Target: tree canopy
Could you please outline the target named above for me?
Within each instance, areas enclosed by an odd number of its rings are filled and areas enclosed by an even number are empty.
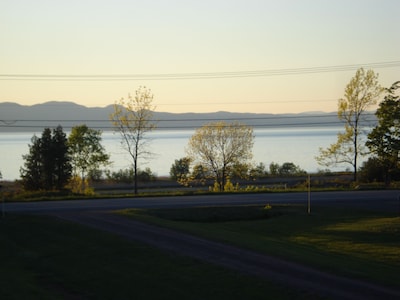
[[[101,137],[102,132],[99,130],[92,129],[85,125],[73,126],[68,139],[69,150],[74,176],[80,176],[81,180],[81,187],[85,183],[85,179],[88,173],[96,171],[102,166],[108,165],[109,161],[109,157],[101,143],[102,138]]]
[[[390,182],[390,177],[391,173],[395,172],[399,167],[400,137],[400,96],[395,93],[400,87],[400,81],[396,81],[387,91],[387,93],[384,99],[380,104],[375,114],[378,120],[378,124],[376,125],[368,136],[367,146],[373,155],[377,158],[383,169],[387,182]]]
[[[218,122],[211,122],[196,130],[194,134],[190,139],[186,150],[189,157],[196,162],[213,173],[215,181],[218,185],[220,190],[224,190],[229,168],[234,166],[235,164],[244,163],[252,158],[252,149],[254,142],[253,128],[237,122],[231,123],[220,121]]]
[[[22,156],[25,162],[23,167],[20,170],[23,185],[26,190],[38,190],[42,189],[47,190],[58,189],[62,189],[68,181],[71,175],[71,167],[66,135],[63,131],[61,126],[59,126],[55,129],[45,128],[40,139],[35,134],[31,140],[32,144],[29,147],[29,154]]]
[[[186,185],[188,184],[190,171],[190,167],[191,159],[188,157],[182,157],[184,158],[176,159],[174,163],[171,167],[170,170],[170,175],[173,180],[175,180],[181,184]]]
[[[377,103],[377,101],[383,90],[378,81],[378,75],[372,70],[365,71],[363,68],[359,68],[355,75],[346,86],[344,98],[338,100],[338,118],[344,122],[344,132],[338,133],[337,143],[332,144],[326,149],[320,148],[320,154],[316,159],[320,165],[329,166],[343,163],[347,163],[353,165],[354,175],[354,181],[357,181],[357,169],[359,156],[365,154],[363,151],[364,144],[361,139],[362,133],[362,117],[368,108]]]

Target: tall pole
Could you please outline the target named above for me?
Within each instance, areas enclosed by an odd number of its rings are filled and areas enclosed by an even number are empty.
[[[4,219],[5,215],[5,199],[4,195],[1,196],[2,200],[2,216]]]
[[[311,211],[310,209],[311,191],[311,184],[310,175],[308,175],[308,213],[309,215]]]
[[[4,219],[5,215],[5,199],[4,192],[2,190],[3,186],[1,184],[0,187],[0,195],[2,202],[2,216]],[[0,171],[0,179],[2,179],[2,175]]]
[[[400,217],[400,194],[398,197],[398,213]]]

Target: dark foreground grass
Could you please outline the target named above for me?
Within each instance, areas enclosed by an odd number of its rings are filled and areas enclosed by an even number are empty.
[[[18,216],[8,215],[0,220],[0,299],[232,299],[308,299],[313,296],[274,286],[263,280],[241,274],[194,260],[190,258],[182,257],[160,251],[144,245],[126,240],[110,234],[51,218],[35,216]]]
[[[307,215],[305,206],[285,205],[277,205],[272,207],[248,206],[224,207],[208,207],[177,209],[128,210],[121,213],[146,221],[188,232],[208,238],[225,242],[312,266],[331,272],[357,278],[366,279],[383,284],[397,286],[400,281],[400,218],[394,213],[386,213],[361,211],[328,207],[314,207],[311,215]]]

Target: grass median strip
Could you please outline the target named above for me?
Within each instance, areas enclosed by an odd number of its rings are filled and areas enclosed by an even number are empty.
[[[151,223],[187,232],[207,238],[224,242],[319,268],[331,272],[357,278],[370,280],[378,283],[396,286],[400,280],[400,218],[393,213],[386,213],[334,208],[330,207],[314,207],[311,215],[306,214],[306,207],[295,205],[206,207],[174,209],[166,209],[126,210],[119,213]]]

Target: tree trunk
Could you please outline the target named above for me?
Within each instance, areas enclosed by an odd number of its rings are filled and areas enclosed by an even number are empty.
[[[358,151],[358,122],[356,119],[355,123],[354,138],[354,174],[354,179],[353,177],[354,182],[357,182],[358,179],[357,168]]]
[[[135,159],[134,162],[134,194],[137,195],[138,193],[138,183],[137,168],[137,159]]]
[[[221,186],[221,191],[224,191],[225,187],[225,166],[222,171]]]
[[[356,182],[357,182],[358,178],[357,169],[357,154],[355,154],[354,159],[354,174],[353,181]]]

